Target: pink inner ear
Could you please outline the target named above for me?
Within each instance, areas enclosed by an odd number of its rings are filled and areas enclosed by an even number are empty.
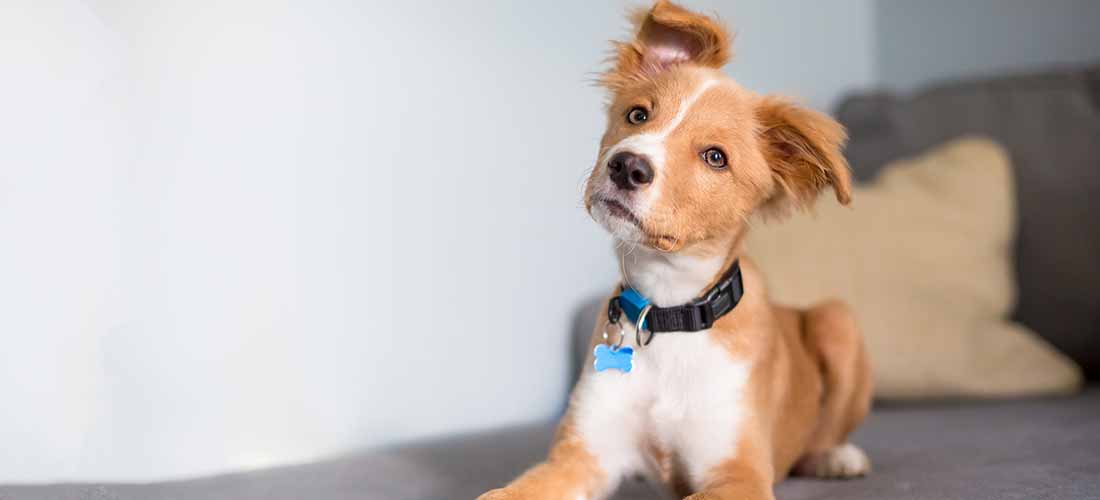
[[[643,40],[645,48],[644,60],[647,64],[661,69],[677,64],[692,60],[699,52],[699,42],[688,33],[654,23],[647,23],[643,30]]]
[[[647,63],[663,68],[671,65],[689,61],[692,55],[681,47],[661,46],[657,46],[648,48],[645,57]]]

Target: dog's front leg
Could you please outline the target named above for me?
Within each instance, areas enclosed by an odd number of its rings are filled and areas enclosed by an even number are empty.
[[[506,487],[490,491],[480,496],[477,500],[566,500],[603,498],[611,486],[608,481],[608,477],[582,437],[576,432],[575,427],[567,421],[560,428],[547,460],[531,468]]]
[[[774,482],[774,474],[769,451],[754,439],[744,437],[736,448],[736,455],[720,463],[708,471],[700,491],[685,498],[685,500],[775,500],[773,488]]]
[[[744,464],[729,464],[722,467],[722,471],[717,471],[715,479],[708,483],[704,490],[686,497],[685,500],[775,500],[772,481],[766,478],[766,475],[754,471],[752,467]]]
[[[574,391],[569,408],[559,428],[547,460],[529,470],[507,486],[484,494],[479,500],[599,500],[607,497],[625,475],[638,470],[641,464],[637,446],[639,429],[643,427],[638,409],[638,387],[648,387],[650,383],[641,373],[624,373],[613,370],[598,373],[589,368],[583,374]]]

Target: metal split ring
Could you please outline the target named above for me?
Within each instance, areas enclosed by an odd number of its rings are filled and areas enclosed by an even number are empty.
[[[641,311],[638,316],[635,327],[636,343],[639,347],[648,346],[652,341],[655,335],[653,331],[648,331],[648,336],[643,343],[641,333],[643,329],[642,326],[648,314],[652,308],[652,305],[646,305]]]
[[[622,326],[617,322],[609,322],[605,328],[603,334],[603,338],[606,345],[611,346],[610,337],[608,332],[611,327],[615,326],[617,330],[618,340],[616,344],[613,347],[614,350],[618,350],[623,344],[625,337]]]

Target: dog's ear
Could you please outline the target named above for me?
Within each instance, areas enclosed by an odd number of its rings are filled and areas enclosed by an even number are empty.
[[[830,117],[777,97],[762,97],[756,106],[756,114],[761,128],[759,137],[765,158],[781,189],[767,204],[781,214],[792,208],[807,209],[825,187],[831,185],[839,202],[848,205],[851,198],[851,184],[849,167],[842,153],[842,149],[847,138],[844,128]]]
[[[665,0],[659,0],[652,8],[636,11],[632,17],[635,28],[635,38],[628,42],[614,42],[614,67],[601,77],[601,83],[613,90],[620,88],[629,82],[650,77],[678,64],[691,63],[718,69],[730,59],[730,37],[720,23],[710,17],[695,13]]]

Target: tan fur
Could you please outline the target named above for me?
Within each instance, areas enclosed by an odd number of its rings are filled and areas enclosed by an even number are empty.
[[[615,66],[601,80],[612,93],[606,132],[601,141],[600,156],[628,136],[662,130],[672,122],[679,106],[706,80],[721,81],[705,92],[665,140],[666,162],[654,182],[661,194],[639,225],[647,246],[667,252],[703,257],[723,256],[727,266],[741,256],[740,244],[750,215],[759,210],[781,212],[791,207],[806,207],[824,187],[832,186],[840,203],[850,202],[850,178],[841,150],[845,131],[830,118],[779,98],[755,95],[724,76],[719,69],[730,56],[729,37],[717,22],[662,0],[637,19],[635,39],[616,44]],[[706,333],[727,350],[731,360],[747,361],[752,365],[743,402],[750,407],[728,459],[712,468],[698,491],[692,491],[678,457],[651,441],[640,444],[657,468],[658,477],[681,495],[696,500],[773,499],[772,485],[792,472],[848,476],[866,471],[833,467],[839,448],[868,412],[871,392],[870,370],[859,332],[845,305],[831,302],[805,311],[771,304],[758,269],[748,259],[740,258],[746,293],[740,304]],[[572,425],[577,412],[571,405],[548,459],[504,488],[482,495],[481,500],[528,499],[598,498],[608,480]],[[719,147],[727,154],[729,167],[719,170],[709,167],[699,155],[710,147]],[[592,212],[594,185],[609,174],[597,163],[586,188],[586,207]],[[649,121],[631,125],[624,118],[635,105],[649,110]],[[601,311],[590,345],[602,342],[607,312]],[[657,45],[680,43],[681,52],[650,53]],[[689,60],[660,60],[661,54],[690,53]]]
[[[794,105],[780,98],[767,97],[758,105],[757,116],[763,129],[762,134],[768,161],[784,189],[787,199],[801,208],[806,208],[822,189],[832,184],[837,200],[843,204],[850,203],[851,186],[848,165],[840,151],[847,137],[842,127],[832,119],[817,112]]]
[[[522,500],[544,498],[553,498],[563,492],[576,492],[590,499],[607,479],[592,456],[585,448],[582,440],[574,431],[572,422],[567,416],[559,425],[552,448],[546,461],[531,468],[506,488],[497,489],[486,493],[478,498],[486,500]]]
[[[615,69],[604,74],[600,80],[603,85],[613,90],[619,90],[641,81],[666,69],[664,64],[653,56],[655,46],[671,38],[678,38],[687,43],[693,64],[713,68],[721,68],[732,56],[730,38],[717,22],[707,17],[698,15],[670,2],[659,0],[652,8],[636,10],[631,16],[635,30],[635,37],[629,42],[613,42]]]

